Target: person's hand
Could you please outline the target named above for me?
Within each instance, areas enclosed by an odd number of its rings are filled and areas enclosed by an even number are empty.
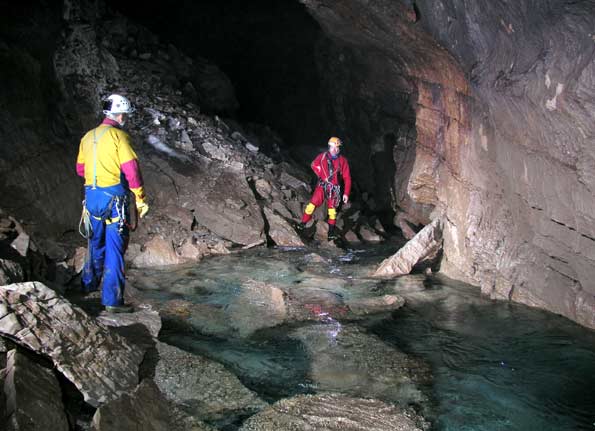
[[[345,194],[344,193],[342,200],[343,198],[343,203],[346,204],[348,203],[349,199],[349,197]]]
[[[149,210],[149,205],[143,202],[136,202],[136,207],[140,218],[144,218],[148,212]]]

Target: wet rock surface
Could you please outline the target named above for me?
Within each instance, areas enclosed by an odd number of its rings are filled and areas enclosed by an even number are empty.
[[[302,430],[382,430],[419,431],[429,428],[423,425],[423,421],[413,413],[407,412],[379,401],[345,397],[340,395],[328,394],[329,395],[303,396],[282,400],[246,421],[240,430],[247,431]]]
[[[395,348],[384,343],[375,336],[367,334],[356,326],[343,324],[333,319],[329,319],[323,324],[312,325],[295,330],[290,336],[300,340],[309,353],[311,360],[309,378],[317,391],[330,392],[338,392],[349,396],[378,399],[406,406],[415,403],[419,404],[426,399],[418,386],[430,381],[429,367],[420,361],[412,359]]]
[[[51,359],[55,367],[83,393],[86,402],[94,406],[118,397],[122,393],[135,387],[138,381],[138,368],[143,356],[141,350],[99,324],[79,308],[74,306],[41,283],[30,282],[5,286],[0,289],[0,333],[9,337],[24,346]]]
[[[400,249],[397,253],[391,257],[384,260],[374,273],[376,277],[396,276],[409,274],[414,266],[425,261],[430,262],[435,259],[442,247],[442,226],[441,221],[437,219],[426,226]]]
[[[242,385],[236,376],[219,363],[184,351],[178,348],[159,342],[157,346],[157,354],[154,375],[155,382],[167,399],[175,403],[188,414],[210,422],[215,422],[221,424],[232,423],[240,417],[244,417],[256,413],[268,405],[255,394]]]
[[[151,380],[145,379],[135,390],[105,404],[98,409],[93,417],[92,430],[102,431],[115,430],[129,431],[141,429],[151,431],[214,431],[214,429],[204,423],[181,412],[167,400]]]

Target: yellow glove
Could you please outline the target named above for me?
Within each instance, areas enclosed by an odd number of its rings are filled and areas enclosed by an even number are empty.
[[[139,201],[136,202],[136,206],[138,213],[139,217],[142,218],[148,213],[149,209],[149,205],[143,202],[137,202]]]

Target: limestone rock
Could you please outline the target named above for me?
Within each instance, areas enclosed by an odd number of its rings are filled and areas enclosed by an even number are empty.
[[[26,257],[29,250],[30,241],[30,236],[22,231],[17,237],[11,244],[11,245],[21,256]]]
[[[290,224],[282,217],[274,213],[274,211],[267,207],[264,208],[264,213],[269,225],[269,229],[268,234],[277,246],[303,247],[304,243]]]
[[[19,263],[9,260],[4,259],[0,259],[0,286],[24,281],[24,272],[22,267]]]
[[[97,318],[98,321],[108,327],[123,327],[135,325],[139,325],[145,328],[152,338],[157,338],[162,327],[162,323],[158,312],[154,310],[148,305],[142,305],[142,308],[131,313],[112,313],[102,312]]]
[[[405,304],[405,300],[401,297],[394,295],[385,295],[380,297],[362,298],[354,299],[346,301],[346,304],[352,312],[358,315],[363,315],[389,311],[395,310],[400,308]]]
[[[83,269],[87,251],[86,247],[77,247],[74,254],[67,262],[68,266],[72,268],[74,273],[77,274],[81,273]]]
[[[370,227],[366,226],[361,226],[359,230],[359,233],[362,239],[367,242],[375,243],[382,242],[383,238],[371,229]]]
[[[187,412],[204,420],[219,421],[232,416],[237,417],[252,414],[267,406],[257,395],[242,385],[238,378],[222,365],[211,360],[189,353],[168,344],[157,342],[157,350],[159,358],[155,368],[155,382],[167,399],[179,405]]]
[[[62,395],[58,380],[52,370],[34,362],[25,354],[15,349],[8,352],[6,369],[2,371],[4,384],[3,388],[6,399],[6,417],[7,431],[18,430],[43,431],[47,430],[68,431],[69,427],[62,402]]]
[[[138,381],[138,367],[142,359],[142,351],[131,345],[122,337],[112,333],[77,307],[73,305],[39,282],[27,282],[0,287],[0,334],[7,336],[29,349],[49,357],[57,369],[79,389],[88,403],[96,407],[105,402],[117,398],[122,393],[135,387]]]
[[[181,258],[188,259],[198,261],[204,256],[209,254],[209,249],[207,245],[201,242],[193,243],[192,240],[188,240],[179,250]]]
[[[279,288],[260,281],[250,280],[242,284],[242,289],[239,295],[235,297],[226,309],[228,315],[232,325],[235,329],[240,337],[248,337],[259,329],[276,326],[282,323],[287,318],[287,309],[284,292]]]
[[[264,199],[270,199],[272,190],[272,187],[270,183],[264,179],[260,178],[254,182],[254,186],[258,194]]]
[[[368,399],[352,398],[336,394],[326,394],[322,395],[300,395],[296,397],[282,400],[269,407],[262,412],[248,419],[239,431],[278,431],[283,430],[306,431],[314,430],[337,431],[351,430],[366,431],[420,431],[428,429],[417,424],[424,421],[414,414],[376,400]]]
[[[320,323],[304,326],[294,330],[290,336],[300,341],[308,353],[309,361],[308,378],[318,391],[335,392],[357,397],[382,399],[402,405],[427,401],[427,397],[421,388],[430,381],[430,371],[428,365],[421,361],[410,357],[393,346],[384,342],[374,335],[367,333],[356,325],[343,323],[332,319],[322,319]]]
[[[145,379],[131,394],[124,394],[118,399],[110,401],[99,408],[94,415],[92,425],[94,431],[110,431],[114,430],[125,431],[141,430],[146,431],[210,431],[214,429],[205,424],[181,414],[166,399],[152,380]]]
[[[355,244],[359,243],[361,242],[358,236],[352,230],[348,230],[344,235],[345,240],[350,243]]]
[[[169,240],[156,236],[144,245],[144,250],[139,255],[135,257],[132,263],[135,267],[142,268],[158,266],[176,265],[182,263],[183,261],[176,253],[171,242]]]
[[[395,254],[391,257],[384,260],[374,274],[374,276],[393,276],[409,274],[415,265],[427,257],[435,254],[439,250],[442,245],[442,233],[440,220],[438,218],[425,227],[411,240]]]
[[[324,222],[325,221],[318,220],[315,225],[316,229],[314,237],[319,241],[327,241],[328,234],[328,230],[329,228],[328,223]]]
[[[239,244],[245,245],[254,243],[264,239],[264,222],[252,191],[249,187],[247,182],[243,176],[233,172],[218,169],[209,172],[209,176],[202,182],[200,191],[201,201],[194,207],[196,220],[204,226],[219,236]],[[235,202],[244,202],[244,208],[232,208],[221,204],[230,199]]]

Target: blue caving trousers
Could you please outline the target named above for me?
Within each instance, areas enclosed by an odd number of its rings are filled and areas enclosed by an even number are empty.
[[[124,304],[123,298],[125,283],[125,268],[124,255],[128,244],[129,232],[128,228],[124,221],[120,222],[118,218],[128,212],[123,197],[119,200],[105,193],[106,188],[91,190],[89,187],[86,191],[86,206],[90,213],[90,220],[92,231],[88,246],[88,255],[84,266],[82,278],[83,291],[89,292],[98,290],[102,280],[102,305],[107,306],[119,306]],[[105,216],[109,211],[109,217]]]

